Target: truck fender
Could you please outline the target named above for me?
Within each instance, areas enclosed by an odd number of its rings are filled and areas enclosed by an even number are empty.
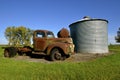
[[[47,49],[47,53],[45,54],[50,55],[51,50],[54,48],[58,48],[62,50],[65,55],[67,51],[66,52],[67,46],[65,43],[58,43],[60,44],[56,43],[58,44],[53,44],[48,46]]]

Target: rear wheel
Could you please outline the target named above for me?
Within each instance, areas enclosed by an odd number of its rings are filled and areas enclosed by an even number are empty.
[[[10,53],[9,49],[5,49],[4,52],[4,57],[10,57]]]
[[[62,60],[63,56],[62,58],[62,54],[61,51],[57,48],[55,48],[51,51],[50,58],[53,62],[54,61],[58,60]]]
[[[17,53],[17,49],[14,47],[8,47],[10,48],[6,48],[4,51],[4,57],[14,57]]]

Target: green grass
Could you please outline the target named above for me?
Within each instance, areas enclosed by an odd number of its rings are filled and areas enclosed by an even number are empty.
[[[120,45],[109,45],[109,50],[112,51],[120,51]]]
[[[0,80],[120,80],[120,52],[116,51],[115,54],[114,54],[107,56],[99,58],[94,60],[83,62],[76,62],[78,63],[72,62],[64,62],[66,61],[60,62],[53,62],[49,64],[49,63],[32,62],[24,61],[25,60],[17,61],[13,60],[15,59],[4,58],[3,55],[3,49],[0,48]],[[114,46],[109,49],[113,50]],[[120,49],[119,47],[118,51]],[[117,48],[116,49],[117,51]]]

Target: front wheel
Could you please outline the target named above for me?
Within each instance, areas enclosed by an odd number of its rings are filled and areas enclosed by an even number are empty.
[[[60,49],[55,48],[51,51],[50,58],[52,61],[61,60],[62,58],[62,53],[58,50]]]

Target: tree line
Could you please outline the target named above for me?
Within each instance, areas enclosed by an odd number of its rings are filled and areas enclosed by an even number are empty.
[[[14,26],[9,26],[11,27],[7,27],[5,31],[5,36],[8,41],[8,45],[11,46],[25,46],[23,45],[30,46],[31,44],[31,39],[33,34],[33,30],[30,29],[23,26],[16,27]]]

